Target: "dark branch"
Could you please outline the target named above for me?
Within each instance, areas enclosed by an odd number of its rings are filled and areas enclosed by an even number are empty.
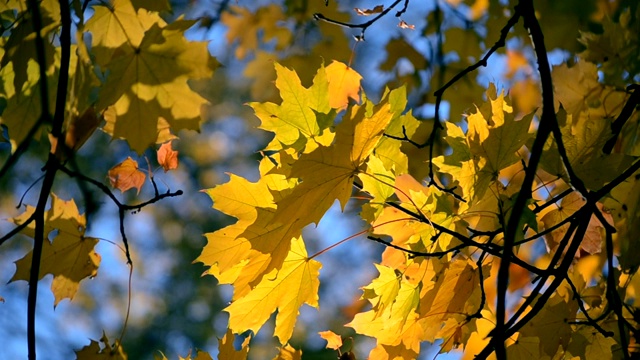
[[[515,24],[520,16],[524,17],[524,25],[529,31],[536,55],[542,87],[542,113],[539,128],[532,147],[529,162],[522,185],[522,189],[518,194],[514,203],[513,209],[506,226],[504,240],[504,257],[499,267],[497,283],[496,326],[491,343],[499,360],[506,359],[506,354],[503,341],[508,337],[505,325],[506,315],[506,296],[509,280],[509,269],[511,256],[520,227],[522,214],[532,194],[532,187],[545,143],[555,125],[557,128],[557,121],[554,110],[553,89],[550,66],[548,59],[542,31],[535,15],[533,0],[521,0],[515,9],[515,13],[509,22]]]
[[[612,151],[617,141],[618,136],[620,133],[623,127],[633,113],[635,109],[640,103],[640,84],[632,84],[626,90],[631,91],[631,95],[625,104],[621,112],[615,121],[612,123],[611,128],[612,133],[611,137],[605,144],[602,151],[606,154],[610,154]]]

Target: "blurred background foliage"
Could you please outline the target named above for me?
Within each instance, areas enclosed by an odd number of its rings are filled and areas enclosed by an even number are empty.
[[[231,289],[217,287],[215,277],[201,277],[203,265],[192,263],[206,243],[202,233],[214,231],[232,220],[212,210],[209,198],[198,191],[226,181],[228,172],[256,180],[259,151],[270,139],[268,134],[257,129],[259,123],[246,103],[252,101],[279,101],[273,82],[275,78],[274,61],[296,70],[307,87],[320,64],[337,60],[349,63],[364,76],[363,86],[369,98],[379,98],[386,87],[407,86],[411,110],[423,122],[413,140],[424,142],[433,124],[433,92],[466,67],[477,61],[495,43],[516,1],[492,0],[435,0],[410,2],[408,11],[399,18],[387,15],[365,30],[349,29],[313,19],[316,12],[338,21],[361,23],[371,19],[357,15],[353,8],[369,9],[381,4],[388,6],[392,1],[345,1],[299,0],[272,1],[184,0],[170,1],[173,12],[161,15],[170,20],[184,13],[186,18],[201,20],[187,35],[193,39],[209,41],[209,50],[223,66],[216,71],[214,80],[191,83],[194,89],[211,102],[200,133],[182,131],[173,146],[181,153],[179,170],[165,174],[157,167],[153,170],[160,189],[184,190],[184,196],[166,199],[126,219],[134,264],[131,294],[131,310],[123,345],[131,359],[151,359],[161,351],[170,358],[187,355],[189,349],[200,348],[216,354],[217,339],[224,335],[228,317],[222,310],[229,302]],[[73,302],[63,301],[52,313],[53,299],[46,279],[40,289],[38,308],[38,345],[46,359],[72,359],[71,349],[77,349],[102,336],[103,328],[111,339],[120,334],[126,313],[129,271],[120,244],[116,208],[99,193],[78,203],[96,203],[96,209],[90,213],[88,234],[103,239],[96,248],[104,260],[96,278],[83,285]],[[366,242],[354,243],[323,254],[319,312],[304,308],[292,342],[309,359],[333,358],[336,352],[323,350],[324,344],[315,333],[347,323],[364,306],[353,284],[366,284],[375,274],[374,261],[378,261],[382,247]],[[522,115],[539,107],[540,97],[532,53],[522,26],[517,26],[506,44],[481,71],[471,73],[444,96],[447,118],[458,123],[465,111],[481,100],[489,80],[512,92],[516,112]],[[630,7],[635,15],[636,0],[539,0],[536,4],[547,44],[555,64],[571,58],[583,49],[579,31],[601,33],[604,19],[619,17],[620,9]],[[0,286],[0,337],[4,345],[2,358],[25,358],[27,282],[18,282]],[[5,219],[18,215],[20,204],[34,204],[38,194],[29,187],[38,181],[34,166],[43,162],[41,145],[35,143],[16,167],[13,176],[0,178],[0,216]],[[105,133],[97,132],[76,156],[77,168],[92,178],[106,180],[107,170],[128,156],[136,156],[123,141],[113,141]],[[362,224],[346,219],[335,208],[327,219],[306,235],[311,254],[358,231]],[[28,251],[31,241],[19,235],[3,246],[0,255],[0,282],[7,283],[14,271],[14,262]],[[277,350],[267,328],[251,344],[253,358],[260,359],[273,357]],[[425,151],[407,147],[406,151],[415,153],[409,171],[419,180],[427,175]],[[74,180],[57,181],[54,193],[63,198],[84,198]],[[154,196],[152,187],[147,184],[138,197],[126,193],[128,202]],[[137,160],[155,164],[155,154],[152,148]],[[0,164],[8,158],[10,146],[0,142]],[[9,222],[0,222],[1,234],[11,229]],[[401,19],[416,29],[403,29],[397,25]],[[356,204],[347,211],[358,212]],[[373,344],[364,340],[359,347]]]

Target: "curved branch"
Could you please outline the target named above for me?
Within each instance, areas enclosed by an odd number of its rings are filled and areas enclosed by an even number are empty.
[[[152,177],[152,181],[154,188],[154,197],[146,201],[136,204],[131,205],[120,202],[112,191],[104,184],[83,174],[60,165],[58,169],[73,178],[77,178],[93,185],[100,189],[105,195],[109,197],[118,208],[119,222],[119,228],[125,248],[125,252],[128,264],[133,265],[132,260],[130,255],[128,238],[127,238],[124,225],[125,216],[127,211],[133,211],[138,212],[144,207],[157,202],[165,198],[179,196],[183,194],[183,190],[178,190],[174,192],[167,191],[166,193],[160,194]]]

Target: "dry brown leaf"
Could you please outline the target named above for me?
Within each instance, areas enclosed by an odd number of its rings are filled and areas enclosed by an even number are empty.
[[[171,142],[166,142],[160,147],[157,152],[157,159],[158,163],[162,166],[165,172],[178,168],[178,151],[172,150]]]
[[[138,163],[129,156],[127,159],[110,169],[108,173],[109,180],[113,188],[116,188],[124,192],[132,188],[136,188],[138,194],[147,176],[142,171],[138,170]]]
[[[383,5],[378,5],[371,9],[366,9],[354,8],[354,9],[358,15],[363,16],[369,16],[375,14],[381,13],[383,11],[384,7]]]
[[[415,25],[412,25],[407,23],[403,20],[402,19],[398,25],[398,27],[399,27],[403,29],[408,29],[413,30],[415,29]]]

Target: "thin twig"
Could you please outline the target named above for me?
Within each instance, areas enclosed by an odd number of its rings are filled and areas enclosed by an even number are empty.
[[[573,293],[573,298],[584,315],[587,320],[586,322],[581,322],[578,324],[584,324],[589,325],[593,327],[600,333],[605,337],[611,337],[615,334],[613,332],[603,329],[589,314],[587,309],[586,309],[578,291],[575,285],[571,279],[567,276],[565,279],[571,288]]]
[[[371,236],[367,236],[367,239],[380,243],[384,245],[406,253],[411,255],[411,257],[437,257],[439,258],[450,253],[456,252],[468,246],[464,243],[444,251],[428,252],[417,251],[406,248],[396,245],[391,242],[382,239],[378,237]]]
[[[388,7],[384,9],[374,17],[370,20],[360,24],[350,23],[340,21],[332,19],[327,17],[321,13],[316,13],[313,15],[314,19],[327,22],[336,25],[348,28],[361,28],[361,34],[355,38],[360,41],[365,41],[365,31],[372,25],[388,13],[399,4],[403,1],[403,0],[397,0]],[[400,16],[405,12],[409,2],[408,0],[404,0],[405,1],[405,7],[396,13],[396,17]]]
[[[165,198],[170,197],[180,196],[184,193],[181,189],[174,192],[168,191],[160,194],[152,177],[152,182],[154,186],[154,197],[146,201],[136,204],[131,205],[120,202],[112,191],[104,184],[79,172],[71,170],[63,166],[59,166],[59,169],[70,177],[80,179],[97,187],[107,196],[111,199],[114,204],[118,207],[119,223],[119,228],[124,246],[128,264],[133,264],[130,254],[128,239],[126,235],[124,223],[126,212],[134,210],[136,212],[149,205],[157,202]]]

